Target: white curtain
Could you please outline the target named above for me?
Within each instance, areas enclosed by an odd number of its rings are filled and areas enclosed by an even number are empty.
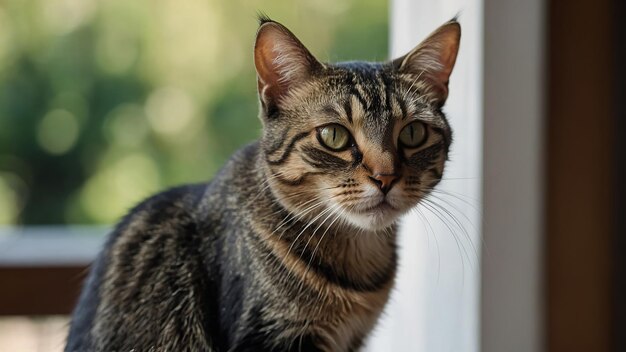
[[[423,352],[477,352],[479,348],[479,304],[481,203],[482,103],[482,0],[391,0],[391,57],[398,57],[409,51],[437,27],[457,15],[462,27],[461,49],[450,82],[450,95],[444,110],[454,131],[454,140],[443,182],[428,203],[418,207],[419,211],[405,218],[400,237],[400,266],[396,286],[384,315],[370,339],[366,351]]]

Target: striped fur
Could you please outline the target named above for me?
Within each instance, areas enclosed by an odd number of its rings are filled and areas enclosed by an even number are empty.
[[[452,134],[441,108],[445,99],[433,85],[433,74],[422,80],[422,72],[406,71],[402,67],[416,67],[404,59],[387,63],[354,62],[335,64],[319,64],[286,28],[265,18],[257,38],[263,38],[265,31],[273,31],[269,39],[258,39],[255,60],[259,74],[259,92],[264,130],[262,138],[238,151],[210,183],[180,187],[155,195],[134,208],[113,231],[92,269],[73,316],[66,351],[357,351],[380,315],[393,285],[396,268],[396,220],[420,201],[441,180]],[[317,131],[331,122],[348,128],[352,144],[339,152],[322,146]],[[415,120],[427,125],[427,140],[417,148],[405,148],[397,142],[401,129]],[[397,178],[388,192],[383,194],[374,178],[374,172],[393,173]],[[444,61],[424,69],[439,69],[451,64]],[[458,24],[451,21],[449,30],[458,30]],[[407,56],[422,60],[419,53]],[[427,54],[437,59],[429,46]],[[271,50],[257,48],[267,44]]]

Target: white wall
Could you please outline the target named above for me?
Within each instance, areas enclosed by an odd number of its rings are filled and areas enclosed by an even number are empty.
[[[392,2],[391,29],[392,56],[397,57],[407,52],[439,26],[458,14],[462,29],[461,48],[450,83],[450,96],[444,109],[455,133],[450,159],[444,178],[438,189],[449,194],[435,193],[430,199],[450,212],[459,224],[442,210],[436,215],[431,212],[433,205],[419,206],[419,212],[406,218],[401,234],[400,269],[397,284],[384,318],[370,341],[369,351],[429,352],[436,351],[473,352],[479,351],[479,312],[480,242],[482,123],[482,0],[396,0]]]

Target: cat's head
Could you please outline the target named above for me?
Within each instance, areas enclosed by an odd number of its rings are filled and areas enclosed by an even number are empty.
[[[354,62],[331,64],[319,62],[287,28],[269,19],[262,19],[257,35],[254,54],[264,130],[261,145],[271,190],[285,207],[298,216],[327,224],[344,223],[367,230],[383,229],[393,224],[399,217],[417,204],[441,179],[451,140],[451,130],[441,109],[448,95],[448,80],[454,66],[459,46],[460,26],[455,20],[446,23],[405,56],[386,63]]]

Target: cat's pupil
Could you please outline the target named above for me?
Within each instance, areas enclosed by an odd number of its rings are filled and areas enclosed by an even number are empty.
[[[333,141],[337,140],[336,139],[336,128],[333,128]]]
[[[408,126],[410,127],[410,132],[412,142],[414,139],[414,130],[413,125]]]

